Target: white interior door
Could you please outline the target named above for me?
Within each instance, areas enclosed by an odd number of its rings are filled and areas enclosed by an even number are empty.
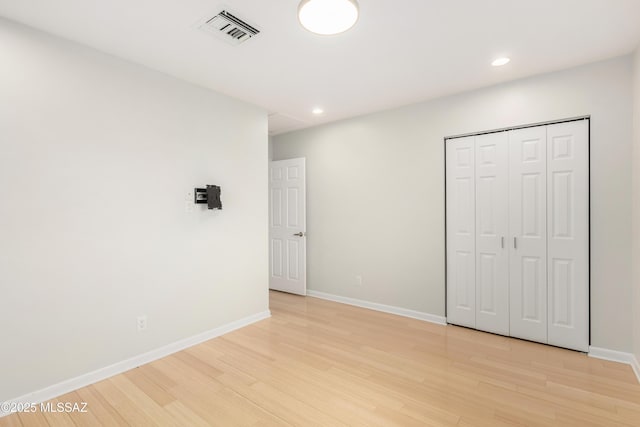
[[[475,152],[474,142],[475,137],[465,137],[449,140],[446,144],[446,196],[447,218],[447,321],[454,324],[475,328],[476,302],[475,269]]]
[[[517,337],[547,343],[547,238],[546,221],[547,217],[546,155],[547,142],[545,125],[511,131],[509,134],[510,174],[509,208],[510,234],[510,335]]]
[[[588,351],[588,333],[589,329],[588,294],[589,290],[588,261],[589,230],[588,223],[588,120],[577,121],[547,126],[547,171],[548,185],[547,189],[548,205],[547,219],[548,227],[548,343],[581,351]]]
[[[270,218],[269,238],[270,242],[270,276],[269,285],[270,289],[293,293],[302,295],[306,295],[306,206],[305,180],[305,158],[289,159],[270,163],[269,188]]]
[[[507,132],[499,132],[479,136],[475,138],[476,216],[476,329],[509,336],[509,302],[508,227],[508,145],[509,141]]]

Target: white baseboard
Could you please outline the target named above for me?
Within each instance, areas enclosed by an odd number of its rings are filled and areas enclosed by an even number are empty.
[[[640,365],[637,359],[634,354],[630,353],[623,352],[602,348],[590,346],[588,356],[600,359],[629,364],[632,368],[639,382],[640,382]]]
[[[411,318],[438,324],[442,325],[446,325],[446,319],[445,317],[398,307],[392,306],[346,297],[326,293],[312,290],[307,290],[307,295],[309,296],[364,308]]]
[[[65,394],[143,365],[230,332],[270,317],[270,311],[266,310],[199,334],[164,346],[159,348],[79,376],[47,387],[7,401],[13,403],[31,403],[38,404],[55,398]],[[9,414],[0,408],[0,418]]]

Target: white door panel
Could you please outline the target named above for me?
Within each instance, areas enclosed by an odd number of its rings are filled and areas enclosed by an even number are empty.
[[[270,209],[270,276],[269,285],[270,289],[299,294],[306,295],[306,239],[305,235],[306,225],[305,176],[305,158],[278,161],[273,161],[270,165],[269,195]]]
[[[588,327],[589,323],[588,302],[588,244],[589,239],[588,220],[588,122],[583,120],[547,126],[548,149],[547,153],[548,183],[548,282],[548,343],[583,351],[588,351]]]
[[[447,141],[446,146],[446,161],[447,175],[446,179],[447,213],[447,322],[475,328],[476,295],[475,272],[475,162],[474,136]]]
[[[507,335],[509,334],[508,250],[506,246],[508,235],[508,132],[499,132],[475,137],[476,163],[475,173],[476,179],[476,329]]]
[[[510,331],[512,336],[547,343],[547,240],[546,223],[547,219],[546,174],[546,152],[547,146],[546,127],[540,126],[530,128],[520,129],[509,132],[510,178],[509,186],[510,264],[509,280],[510,294]]]

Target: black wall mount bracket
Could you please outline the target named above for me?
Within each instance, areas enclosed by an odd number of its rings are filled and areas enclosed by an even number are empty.
[[[221,187],[214,185],[207,185],[206,188],[194,188],[194,202],[197,204],[207,204],[208,209],[222,209],[221,197]]]

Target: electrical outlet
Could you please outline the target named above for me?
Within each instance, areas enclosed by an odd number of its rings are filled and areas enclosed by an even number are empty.
[[[361,275],[356,275],[355,277],[355,281],[357,286],[362,286],[363,284],[363,280]]]
[[[146,315],[142,315],[144,316],[139,316],[137,319],[137,327],[138,333],[147,329],[147,319]]]

